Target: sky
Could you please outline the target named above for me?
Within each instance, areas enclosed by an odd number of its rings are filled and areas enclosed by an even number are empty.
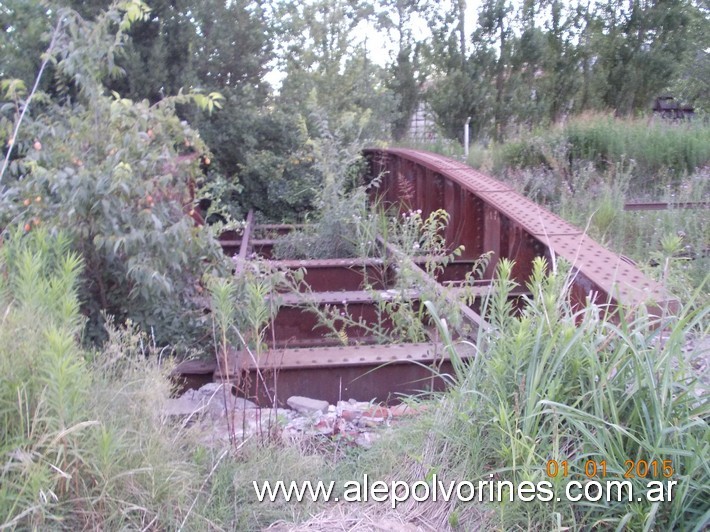
[[[376,30],[371,23],[363,25],[359,30],[361,37],[356,42],[357,45],[362,44],[366,39],[370,58],[372,61],[381,66],[385,66],[391,59],[391,54],[394,48],[387,35]],[[477,20],[477,15],[480,4],[480,0],[468,0],[466,7],[466,20],[465,18],[466,31],[469,35],[472,32]],[[266,79],[277,92],[284,77],[284,73],[278,69],[274,69],[266,75]],[[426,21],[421,20],[419,30],[423,33],[427,33]]]

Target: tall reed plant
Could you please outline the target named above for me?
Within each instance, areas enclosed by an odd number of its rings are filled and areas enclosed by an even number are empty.
[[[570,305],[568,294],[573,269],[559,260],[551,266],[537,259],[528,287],[531,295],[524,310],[515,316],[506,302],[512,286],[509,262],[500,261],[495,292],[484,306],[491,328],[480,333],[479,345],[487,345],[472,362],[458,368],[455,387],[445,396],[437,413],[437,456],[430,458],[441,473],[471,480],[550,481],[559,500],[528,502],[507,500],[489,504],[493,525],[502,528],[555,529],[702,530],[710,523],[710,411],[706,391],[709,375],[697,373],[692,363],[709,355],[698,347],[687,351],[687,343],[698,336],[708,338],[710,308],[689,307],[677,315],[649,316],[642,308],[613,310],[590,302],[583,309]],[[635,500],[603,502],[567,501],[564,486],[574,479],[585,485],[591,481],[630,480]],[[677,481],[670,496],[663,503],[647,499],[648,481]],[[567,472],[551,474],[550,462],[567,464]],[[659,466],[654,470],[634,469],[642,461]]]

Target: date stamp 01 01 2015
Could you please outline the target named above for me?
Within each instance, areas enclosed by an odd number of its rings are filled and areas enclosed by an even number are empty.
[[[568,500],[577,501],[583,499],[594,502],[603,499],[621,501],[625,499],[630,502],[634,500],[632,484],[632,480],[646,481],[646,490],[644,497],[636,497],[636,501],[646,500],[650,502],[668,502],[672,500],[674,488],[678,482],[670,479],[675,472],[672,460],[625,460],[621,476],[623,480],[606,480],[605,484],[599,481],[607,478],[607,460],[588,460],[583,462],[581,473],[572,476],[584,479],[585,483],[575,480],[569,480],[566,491]],[[570,477],[571,469],[568,460],[548,460],[546,464],[546,475],[552,479],[565,479]],[[578,487],[579,493],[575,496],[569,487]],[[617,492],[614,497],[611,493],[612,489]]]

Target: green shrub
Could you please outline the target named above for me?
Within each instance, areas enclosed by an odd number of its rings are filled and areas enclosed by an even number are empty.
[[[125,13],[115,5],[93,23],[84,21],[71,12],[61,13],[67,20],[57,41],[63,44],[55,50],[58,73],[66,80],[71,80],[78,92],[73,99],[49,100],[45,94],[29,102],[29,95],[22,96],[13,112],[30,105],[17,137],[12,162],[2,178],[0,228],[21,227],[27,232],[42,227],[65,231],[84,263],[80,292],[84,312],[89,318],[88,338],[105,339],[101,315],[105,310],[121,322],[129,318],[154,334],[160,343],[191,345],[209,332],[197,300],[200,280],[205,270],[227,271],[221,251],[207,229],[197,227],[187,213],[192,209],[190,191],[201,172],[199,155],[208,153],[198,134],[177,118],[175,104],[194,102],[208,109],[217,105],[218,95],[183,95],[152,105],[104,95],[101,81],[105,66],[125,38],[123,23],[130,23],[133,2]],[[123,20],[117,36],[114,19]]]
[[[0,455],[3,465],[0,471],[0,529],[101,529],[174,528],[195,490],[195,471],[177,440],[182,437],[160,412],[171,387],[164,369],[159,368],[147,338],[132,330],[109,329],[109,340],[103,353],[88,353],[79,344],[83,323],[76,290],[83,265],[78,255],[69,251],[71,239],[63,234],[51,236],[41,228],[26,235],[14,231],[0,249],[0,343],[0,370],[4,376],[0,385]]]
[[[536,167],[549,167],[548,157],[545,153],[545,147],[539,138],[533,137],[516,140],[505,143],[496,152],[497,157],[494,160],[494,169],[500,170],[505,167],[523,168]]]

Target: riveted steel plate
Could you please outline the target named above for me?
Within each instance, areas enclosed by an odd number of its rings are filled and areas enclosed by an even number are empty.
[[[457,202],[452,200],[447,205],[456,228],[465,223],[483,235],[483,251],[493,251],[494,255],[486,273],[491,275],[500,256],[528,261],[539,255],[559,255],[573,261],[579,273],[574,290],[579,294],[590,288],[602,293],[605,300],[634,306],[644,302],[655,302],[658,308],[672,309],[677,307],[677,301],[664,288],[647,277],[632,264],[585,236],[582,230],[555,215],[492,178],[449,158],[412,150],[393,149],[389,150],[370,150],[365,153],[377,160],[381,170],[392,166],[401,167],[405,161],[422,165],[437,172],[446,179],[457,183],[477,197],[484,205],[473,216]],[[525,282],[530,270],[527,265],[516,265],[516,281]],[[467,244],[478,244],[477,240],[467,235]],[[468,216],[464,222],[460,220],[460,216]],[[459,229],[454,236],[463,234]],[[411,208],[423,208],[420,204]]]

